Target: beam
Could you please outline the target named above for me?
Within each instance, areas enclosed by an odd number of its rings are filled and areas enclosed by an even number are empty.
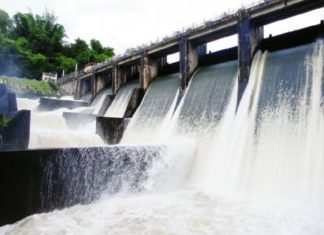
[[[125,79],[124,72],[122,68],[116,63],[115,62],[113,69],[113,81],[112,83],[113,95],[116,95],[117,91],[118,91],[122,84],[126,82]]]

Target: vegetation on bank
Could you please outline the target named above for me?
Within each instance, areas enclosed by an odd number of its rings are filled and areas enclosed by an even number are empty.
[[[0,129],[3,128],[7,127],[11,119],[5,115],[1,114],[0,115]]]
[[[9,89],[17,93],[26,93],[42,95],[55,96],[59,96],[66,95],[66,92],[56,84],[49,82],[38,81],[33,79],[20,78],[10,77],[0,76],[0,84],[6,84]]]
[[[12,77],[25,77],[40,80],[42,72],[47,72],[56,73],[60,76],[63,70],[67,73],[74,71],[76,64],[80,68],[90,62],[100,62],[110,60],[114,53],[113,47],[105,47],[97,40],[93,38],[90,42],[89,46],[86,41],[79,38],[74,41],[74,43],[69,43],[65,41],[66,36],[64,26],[56,22],[57,20],[53,13],[46,12],[42,15],[34,15],[31,13],[17,13],[11,18],[8,13],[0,9],[0,75],[6,75]]]

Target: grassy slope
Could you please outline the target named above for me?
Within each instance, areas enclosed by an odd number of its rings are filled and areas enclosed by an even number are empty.
[[[22,78],[8,77],[0,76],[0,83],[3,83],[8,85],[8,87],[14,90],[24,92],[28,92],[37,94],[48,95],[53,95],[57,96],[64,95],[65,93],[59,86],[45,82],[34,80]]]

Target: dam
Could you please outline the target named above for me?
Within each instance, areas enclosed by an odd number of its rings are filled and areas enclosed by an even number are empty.
[[[265,1],[263,5],[255,6],[238,12],[234,22],[230,16],[221,22],[211,22],[207,31],[198,29],[159,45],[95,68],[91,73],[79,76],[63,78],[62,86],[70,89],[76,99],[89,94],[94,101],[86,106],[68,109],[64,107],[49,111],[37,111],[38,102],[27,107],[26,100],[18,99],[18,108],[32,110],[31,121],[31,132],[28,150],[1,151],[0,177],[3,191],[1,198],[1,220],[0,234],[59,233],[88,234],[324,234],[323,212],[324,140],[324,23],[281,35],[262,39],[262,24],[324,6],[324,1]],[[233,33],[238,33],[238,47],[209,54],[204,50],[204,42]],[[77,114],[81,124],[77,130],[71,130],[63,117],[65,112]],[[165,56],[175,50],[180,51],[180,62],[168,65]],[[114,143],[98,136],[110,135],[120,133],[120,139]],[[103,121],[110,129],[99,132],[99,121]],[[44,120],[53,119],[51,127]],[[255,32],[252,38],[245,32]],[[90,117],[86,124],[82,118]],[[41,138],[48,134],[48,139]]]

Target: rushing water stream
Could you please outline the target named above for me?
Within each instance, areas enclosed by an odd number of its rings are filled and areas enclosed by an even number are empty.
[[[0,234],[222,234],[263,234],[319,235],[324,233],[324,183],[324,81],[324,44],[322,39],[314,43],[294,48],[273,52],[259,52],[254,56],[249,82],[236,113],[237,97],[237,63],[233,61],[201,68],[196,72],[191,81],[186,93],[173,116],[169,115],[169,109],[155,110],[154,92],[157,92],[159,98],[168,96],[169,100],[159,103],[172,107],[176,91],[171,91],[174,80],[170,77],[161,77],[153,83],[128,128],[124,143],[130,142],[145,143],[150,141],[148,133],[152,133],[152,142],[160,141],[168,150],[168,154],[157,160],[147,169],[148,177],[141,184],[142,191],[136,192],[122,192],[113,196],[103,193],[101,199],[88,205],[78,205],[62,210],[30,216],[14,224],[0,228]],[[146,119],[146,115],[152,115],[161,110],[160,122],[168,120],[166,126]],[[141,128],[135,129],[138,122]],[[136,133],[140,137],[136,141]]]

